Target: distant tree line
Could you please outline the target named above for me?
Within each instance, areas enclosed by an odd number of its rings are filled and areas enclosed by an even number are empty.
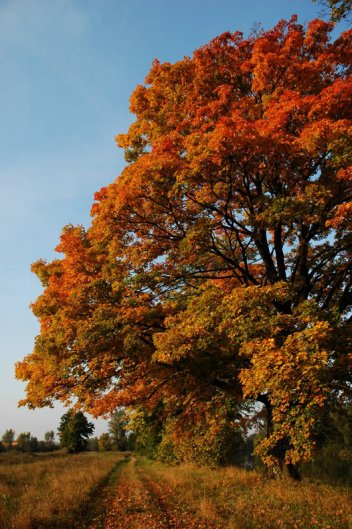
[[[130,428],[130,420],[128,415],[124,409],[120,408],[115,410],[111,415],[108,425],[108,432],[102,434],[99,438],[95,437],[88,440],[87,449],[93,451],[134,451],[136,447],[136,434]]]
[[[70,453],[75,453],[85,451],[119,451],[134,450],[135,446],[135,437],[134,433],[128,430],[128,419],[124,409],[117,409],[111,416],[108,426],[109,431],[104,433],[99,437],[90,438],[94,431],[94,426],[81,411],[76,412],[70,409],[61,417],[58,429],[58,441],[55,440],[55,431],[47,431],[44,436],[44,440],[40,440],[29,432],[23,432],[17,435],[14,429],[7,429],[2,436],[0,442],[0,452],[7,452],[9,451],[26,453],[45,452],[57,450],[61,448],[66,450]]]
[[[60,447],[55,441],[55,435],[54,431],[49,431],[45,433],[44,440],[40,440],[29,432],[23,432],[16,436],[14,429],[7,429],[2,436],[0,443],[0,452],[12,451],[25,452],[44,452],[56,450]]]

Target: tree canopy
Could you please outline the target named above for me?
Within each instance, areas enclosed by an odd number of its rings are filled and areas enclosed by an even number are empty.
[[[127,415],[123,409],[117,409],[111,414],[108,426],[108,431],[115,449],[120,451],[124,451],[127,449],[128,441],[127,431],[128,419]]]
[[[93,433],[94,429],[93,423],[89,422],[86,417],[81,411],[75,412],[72,410],[68,410],[61,418],[59,428],[58,428],[60,439],[60,445],[68,449],[69,452],[74,453],[85,450],[89,436]]]
[[[351,73],[352,31],[343,32],[334,42],[329,38],[334,24],[315,19],[304,29],[295,18],[279,22],[273,29],[245,39],[241,33],[224,33],[176,64],[154,62],[146,80],[132,93],[130,110],[137,116],[127,133],[117,136],[117,144],[124,149],[127,165],[115,182],[96,193],[91,227],[66,226],[57,249],[63,256],[48,263],[41,260],[32,265],[45,290],[32,307],[42,326],[32,354],[17,364],[17,378],[27,381],[27,397],[21,404],[44,407],[57,398],[66,403],[72,398],[84,409],[99,415],[112,412],[116,407],[140,405],[153,411],[162,402],[162,413],[182,425],[201,424],[210,411],[214,429],[226,415],[227,406],[239,409],[233,421],[243,428],[242,407],[250,402],[264,404],[267,412],[268,435],[256,448],[268,465],[282,459],[291,464],[311,457],[320,413],[331,399],[351,399],[351,370],[352,238],[350,217],[352,210],[351,134],[352,130]]]
[[[16,449],[23,452],[34,452],[38,450],[39,444],[37,437],[33,436],[32,436],[30,432],[23,432],[18,435],[16,442]]]
[[[6,446],[8,448],[12,448],[12,446],[15,440],[15,431],[12,429],[7,429],[3,435],[2,436],[2,441]]]

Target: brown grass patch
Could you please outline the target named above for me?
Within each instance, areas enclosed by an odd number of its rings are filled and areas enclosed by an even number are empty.
[[[176,494],[190,509],[194,514],[213,521],[215,527],[226,529],[350,529],[352,525],[352,494],[348,489],[304,480],[298,483],[287,480],[268,480],[256,472],[233,467],[221,469],[202,469],[185,466],[168,467],[158,464],[149,467],[149,472],[153,473],[156,479],[169,483],[174,489]]]
[[[73,455],[59,454],[55,453],[43,455],[27,455],[7,454],[0,457],[0,529],[11,529],[58,528],[73,527],[78,517],[87,509],[89,496],[97,485],[107,476],[117,463],[123,459],[123,455],[116,453],[85,453]]]

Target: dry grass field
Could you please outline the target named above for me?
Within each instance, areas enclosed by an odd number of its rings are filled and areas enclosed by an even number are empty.
[[[198,469],[187,466],[171,467],[155,463],[151,464],[143,460],[138,463],[154,481],[169,487],[169,498],[173,497],[178,504],[187,505],[189,511],[215,528],[224,529],[352,529],[352,493],[346,488],[334,487],[304,479],[301,483],[285,480],[265,480],[259,473],[232,467],[221,469]]]
[[[139,457],[113,453],[87,453],[76,455],[55,454],[44,455],[5,455],[0,457],[0,529],[221,529],[352,529],[352,494],[347,488],[330,486],[305,479],[299,483],[286,480],[267,480],[257,472],[244,470],[233,467],[218,469],[202,469],[186,465],[168,466]]]
[[[56,453],[37,455],[1,454],[0,459],[0,529],[48,529],[76,527],[75,523],[80,518],[90,503],[90,496],[99,483],[106,477],[119,461],[123,460],[124,456],[116,453],[97,453],[93,452],[74,455]]]

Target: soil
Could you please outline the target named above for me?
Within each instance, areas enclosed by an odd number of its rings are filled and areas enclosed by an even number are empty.
[[[134,455],[124,461],[120,466],[115,484],[108,483],[99,493],[96,499],[95,513],[90,524],[86,525],[86,529],[216,529],[212,526],[205,520],[201,520],[184,505],[180,501],[175,494],[170,485],[156,481],[146,466],[138,466],[138,460]]]

